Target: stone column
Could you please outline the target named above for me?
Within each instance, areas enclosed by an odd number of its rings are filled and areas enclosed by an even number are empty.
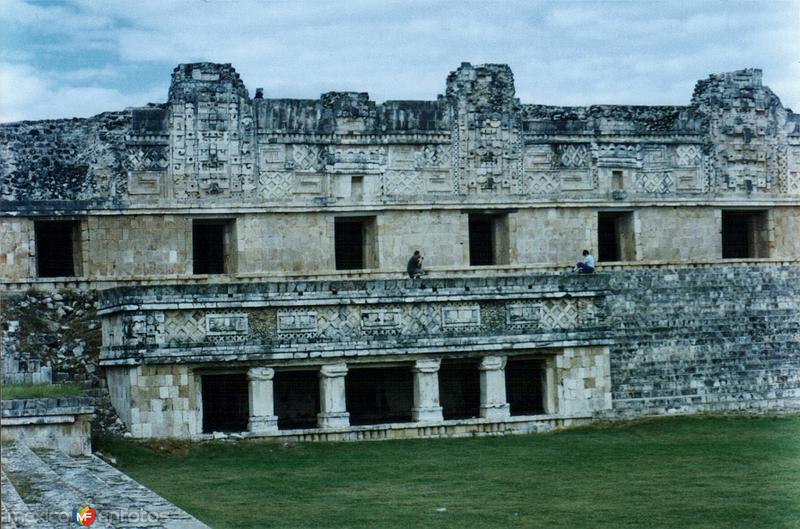
[[[343,363],[322,365],[319,373],[320,383],[320,402],[321,410],[318,416],[318,427],[323,428],[345,428],[349,426],[349,414],[346,410],[345,377],[348,371],[347,365]]]
[[[277,418],[274,414],[274,398],[273,385],[274,369],[266,367],[253,367],[248,370],[249,390],[249,403],[250,413],[248,429],[253,434],[265,434],[276,433],[278,429]]]
[[[487,356],[482,359],[480,366],[480,411],[481,417],[491,419],[503,419],[510,416],[510,407],[506,400],[505,374],[504,369],[508,358],[501,356]]]
[[[414,387],[414,405],[412,409],[412,420],[418,422],[439,422],[443,421],[442,408],[440,405],[438,375],[441,360],[437,358],[431,358],[417,360],[412,370],[414,375],[413,381]]]

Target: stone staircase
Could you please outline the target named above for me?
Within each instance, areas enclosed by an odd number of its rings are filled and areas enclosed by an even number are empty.
[[[88,504],[97,511],[97,518],[92,527],[97,529],[118,528],[209,529],[204,524],[95,456],[71,456],[52,450],[32,450],[22,443],[3,443],[2,451],[2,527],[24,529],[65,527],[74,525],[70,518],[73,508]]]

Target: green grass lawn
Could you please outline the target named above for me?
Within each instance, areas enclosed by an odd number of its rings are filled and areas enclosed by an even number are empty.
[[[84,390],[80,385],[76,384],[8,384],[0,386],[0,397],[7,400],[18,399],[56,397],[63,397],[80,396]]]
[[[517,528],[787,528],[800,528],[800,416],[756,418],[738,417],[673,417],[566,430],[549,434],[473,438],[344,443],[281,444],[262,441],[216,442],[188,445],[150,443],[146,445],[112,439],[100,439],[97,448],[117,458],[122,470],[215,528]]]

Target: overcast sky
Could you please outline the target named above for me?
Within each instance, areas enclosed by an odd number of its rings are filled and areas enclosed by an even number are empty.
[[[252,95],[262,86],[266,97],[314,98],[329,90],[367,91],[376,102],[388,99],[431,99],[444,92],[446,75],[463,61],[509,63],[515,75],[517,95],[525,103],[566,105],[613,104],[688,104],[695,82],[711,73],[753,67],[764,70],[764,80],[781,98],[785,106],[800,110],[800,0],[718,1],[540,1],[526,0],[458,2],[415,1],[193,0],[72,0],[62,1],[0,0],[0,121],[88,116],[104,111],[165,101],[173,67],[182,62],[212,61],[233,63]]]

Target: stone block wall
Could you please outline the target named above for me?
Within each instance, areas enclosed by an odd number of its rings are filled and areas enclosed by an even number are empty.
[[[554,358],[556,370],[555,379],[556,402],[558,413],[569,416],[586,415],[592,415],[612,407],[611,371],[609,357],[609,351],[607,347],[577,347],[566,348]]]
[[[609,326],[617,332],[610,354],[613,404],[615,415],[634,416],[651,413],[692,412],[737,410],[744,411],[764,410],[781,411],[800,410],[800,266],[718,267],[696,269],[652,269],[610,274],[609,288],[616,293],[609,297]]]
[[[118,413],[135,437],[185,438],[200,432],[199,394],[194,374],[189,367],[178,365],[162,365],[158,366],[109,367],[107,373],[111,400]]]

